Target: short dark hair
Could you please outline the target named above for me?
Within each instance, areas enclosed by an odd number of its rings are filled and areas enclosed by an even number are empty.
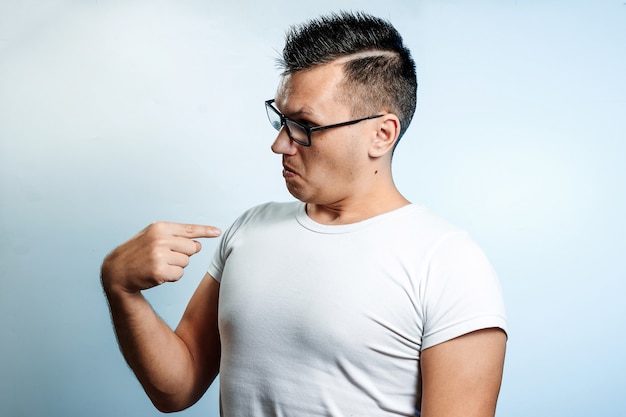
[[[359,112],[358,117],[384,110],[396,114],[400,120],[401,129],[399,137],[403,135],[408,127],[415,111],[417,84],[415,65],[408,48],[404,46],[402,37],[389,21],[360,12],[349,12],[343,11],[312,19],[302,24],[292,26],[287,32],[282,57],[277,62],[285,75],[315,67],[337,59],[347,57],[344,67],[345,77],[343,88],[346,102],[352,106],[353,112]]]

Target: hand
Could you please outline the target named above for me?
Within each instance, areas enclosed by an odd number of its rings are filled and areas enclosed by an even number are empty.
[[[210,238],[219,236],[222,232],[216,227],[200,225],[158,222],[150,225],[109,254],[104,260],[101,273],[102,285],[107,293],[122,291],[129,293],[135,293],[168,282],[178,281],[183,275],[183,270],[189,263],[189,258],[201,250],[201,244],[194,238]]]

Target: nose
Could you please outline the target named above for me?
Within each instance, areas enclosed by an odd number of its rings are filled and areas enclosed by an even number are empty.
[[[296,144],[290,139],[288,135],[285,127],[283,126],[279,131],[276,138],[271,146],[272,151],[277,154],[281,154],[292,155],[296,153],[297,149]]]

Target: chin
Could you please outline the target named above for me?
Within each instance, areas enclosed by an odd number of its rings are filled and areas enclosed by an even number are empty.
[[[290,187],[288,186],[287,188],[290,194],[296,199],[304,203],[314,203],[314,202],[311,196],[307,195],[302,191],[304,190],[299,189],[296,187]]]
[[[302,197],[301,192],[295,187],[289,186],[289,184],[287,184],[287,189],[290,194],[295,198],[301,201],[305,202]]]

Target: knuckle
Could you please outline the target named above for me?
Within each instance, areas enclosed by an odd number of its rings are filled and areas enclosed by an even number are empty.
[[[163,257],[163,254],[158,244],[156,244],[149,249],[148,258],[150,263],[154,265],[158,265],[162,261]]]
[[[162,263],[157,263],[153,268],[153,275],[156,280],[160,284],[169,280],[168,277],[168,267],[166,264]]]
[[[153,248],[154,254],[160,258],[164,257],[163,256],[163,252],[161,252],[165,249],[169,249],[169,245],[170,243],[168,238],[164,236],[160,235],[154,237],[152,242],[153,244]]]
[[[153,232],[160,233],[162,233],[164,230],[166,226],[166,223],[164,222],[158,221],[153,223],[149,226],[149,230]]]
[[[195,231],[195,226],[191,224],[185,224],[184,226],[184,230],[187,235],[192,235]]]

